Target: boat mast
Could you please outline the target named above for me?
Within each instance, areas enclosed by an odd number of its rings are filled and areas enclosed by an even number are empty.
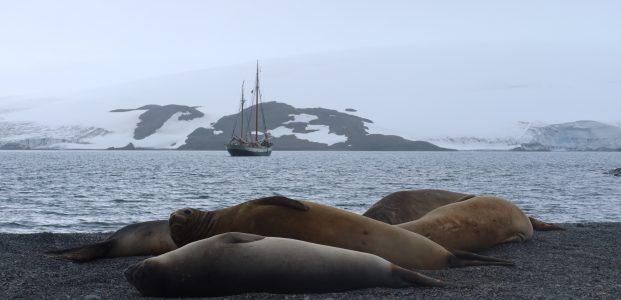
[[[258,59],[257,62],[256,78],[255,85],[255,100],[256,98],[255,111],[256,114],[255,119],[256,123],[255,124],[255,141],[258,141],[258,120],[259,100],[259,93],[260,95],[259,86],[259,72]]]
[[[244,94],[244,81],[242,82],[241,95],[241,123],[240,134],[240,138],[243,139],[243,135],[244,131],[243,132],[244,121],[243,123],[244,117],[243,115],[244,111],[244,101],[245,103]]]

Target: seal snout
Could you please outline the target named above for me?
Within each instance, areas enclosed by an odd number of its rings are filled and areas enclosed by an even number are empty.
[[[192,216],[193,213],[191,209],[187,208],[186,208],[175,211],[171,214],[169,218],[169,226],[178,225],[176,226],[181,225],[186,223],[187,219]]]
[[[174,212],[170,214],[169,219],[169,226],[172,227],[177,220],[176,213],[177,212]]]

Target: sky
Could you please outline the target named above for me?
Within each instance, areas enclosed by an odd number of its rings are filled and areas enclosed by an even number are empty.
[[[228,97],[227,92],[215,91],[222,83],[217,72],[249,68],[256,59],[261,60],[268,87],[275,98],[299,107],[320,106],[335,108],[354,107],[378,124],[412,137],[436,135],[500,134],[519,121],[561,122],[588,119],[612,122],[621,121],[621,33],[621,1],[441,1],[164,1],[150,0],[64,1],[0,0],[0,111],[4,96],[62,97],[84,91],[100,91],[139,82],[143,85],[167,78],[187,78],[189,73],[214,81],[206,84],[217,97]],[[209,97],[204,95],[190,95],[187,102],[192,98]]]

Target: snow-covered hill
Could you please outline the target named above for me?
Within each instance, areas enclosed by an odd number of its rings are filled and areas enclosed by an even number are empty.
[[[580,121],[542,126],[531,126],[527,132],[531,137],[530,141],[521,145],[519,149],[523,150],[548,151],[621,151],[621,126],[594,121],[583,120]]]
[[[520,122],[517,127],[522,128],[522,134],[510,137],[494,138],[460,137],[447,137],[424,139],[441,147],[463,150],[511,150],[534,151],[621,151],[621,124],[610,124],[594,121],[583,120],[572,122],[548,125],[539,123]]]
[[[197,128],[203,126],[209,126],[214,121],[213,116],[206,116],[195,108],[181,105],[148,105],[135,108],[122,108],[100,111],[81,107],[76,109],[65,102],[61,101],[28,109],[13,110],[8,113],[0,114],[0,147],[7,144],[12,148],[47,149],[105,149],[109,147],[119,147],[130,143],[143,148],[173,149],[182,145],[188,135]]]
[[[29,113],[28,109],[1,115],[7,117],[0,121],[0,148],[11,149],[96,149],[121,148],[131,143],[135,148],[210,150],[221,150],[230,137],[235,125],[237,113],[220,117],[203,112],[203,108],[172,104],[164,105],[153,104],[127,108],[118,108],[107,111],[76,111],[65,120],[53,118],[53,122],[49,121],[51,113],[71,111],[70,107],[58,108],[67,103],[55,103],[54,111],[49,111],[46,120],[40,123],[33,121],[18,121],[19,117],[32,120],[33,115],[42,116],[46,109],[36,108]],[[327,149],[360,150],[445,150],[427,142],[407,140],[398,136],[377,134],[369,131],[368,125],[373,121],[350,114],[354,111],[350,109],[345,112],[322,108],[296,108],[285,103],[267,102],[263,106],[276,149],[285,150],[316,150]],[[84,116],[74,114],[82,114],[97,117],[89,122]],[[245,114],[249,116],[254,107],[248,107]]]
[[[161,105],[150,104],[101,110],[102,106],[95,105],[93,109],[76,106],[74,101],[50,101],[14,102],[12,106],[7,104],[0,112],[0,149],[104,149],[112,147],[119,148],[131,143],[137,148],[176,149],[198,149],[221,150],[230,137],[235,126],[236,114],[223,115],[211,113],[204,107],[170,104]],[[349,107],[341,111],[323,108],[296,108],[285,103],[267,102],[263,107],[268,120],[268,128],[276,145],[275,149],[286,150],[323,150],[327,149],[358,150],[440,150],[444,149],[471,150],[582,151],[608,151],[621,149],[621,126],[594,121],[580,121],[549,125],[523,122],[518,125],[517,135],[494,138],[470,137],[431,137],[418,142],[389,134],[378,134],[374,129],[382,126],[368,119],[357,116],[357,112]],[[27,103],[39,104],[27,109]]]
[[[266,102],[262,107],[268,121],[266,125],[273,138],[275,149],[286,150],[421,150],[447,150],[423,141],[413,141],[392,135],[375,134],[369,131],[368,123],[372,125],[373,121],[350,114],[351,109],[347,112],[341,112],[334,110],[322,108],[296,108],[288,104],[276,102]],[[222,118],[211,127],[198,129],[189,135],[185,145],[180,149],[222,149],[224,144],[229,140],[237,122],[237,115],[229,115]],[[245,115],[251,115],[253,107],[246,109]],[[254,124],[252,118],[249,123]]]

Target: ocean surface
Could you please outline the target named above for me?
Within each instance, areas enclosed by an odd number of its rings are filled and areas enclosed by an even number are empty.
[[[229,157],[225,151],[0,151],[0,232],[20,233],[41,232],[92,232],[113,231],[129,223],[167,218],[172,211],[187,206],[206,210],[222,208],[263,196],[278,195],[307,199],[359,213],[363,212],[385,195],[399,190],[433,188],[467,193],[496,195],[513,201],[528,214],[549,222],[586,222],[621,221],[621,178],[605,173],[621,166],[621,152],[405,152],[274,152],[271,157]]]

